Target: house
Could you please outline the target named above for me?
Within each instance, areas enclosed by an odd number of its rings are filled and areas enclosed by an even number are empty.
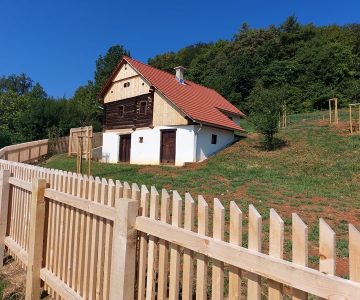
[[[103,161],[115,163],[119,162],[129,162],[133,164],[168,164],[183,165],[188,162],[197,162],[205,159],[234,142],[234,132],[243,130],[240,126],[240,119],[244,114],[214,90],[184,79],[184,67],[175,67],[176,75],[155,68],[128,57],[123,57],[117,66],[102,90],[101,95],[104,105],[104,126],[102,156]]]

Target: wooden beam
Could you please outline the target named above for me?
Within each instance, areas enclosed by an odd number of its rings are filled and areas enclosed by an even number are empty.
[[[120,299],[127,300],[134,300],[135,276],[136,244],[137,234],[135,228],[135,222],[138,211],[138,201],[130,199],[116,199],[115,202],[116,217],[114,221],[113,233],[112,252],[110,280],[110,286],[109,299],[112,300]]]
[[[33,186],[32,190],[31,213],[29,231],[29,251],[27,271],[26,282],[26,300],[38,300],[40,296],[40,290],[41,286],[40,271],[42,267],[43,249],[44,230],[45,218],[45,199],[44,195],[46,187],[46,179],[34,179],[32,185]]]
[[[70,206],[85,212],[99,216],[109,220],[114,221],[116,217],[116,212],[114,208],[106,205],[94,202],[89,201],[86,199],[76,196],[71,195],[52,189],[45,189],[45,197],[53,200]]]
[[[301,265],[277,258],[252,250],[248,249],[211,238],[155,220],[139,216],[136,220],[136,229],[143,232],[153,235],[166,240],[172,243],[173,247],[181,246],[225,263],[282,283],[295,288],[324,298],[357,299],[360,292],[360,284],[355,282],[334,276],[324,274],[316,270]]]
[[[8,221],[9,194],[10,190],[9,177],[10,179],[10,171],[8,170],[0,170],[0,226],[0,269],[2,268],[5,255],[5,238],[7,229]]]
[[[82,297],[67,285],[64,281],[59,279],[57,276],[53,275],[50,271],[45,268],[44,268],[40,270],[40,276],[43,281],[60,296],[64,299],[71,300],[80,300],[85,299]]]
[[[4,240],[4,243],[7,248],[26,266],[27,266],[28,262],[28,255],[27,251],[22,248],[18,243],[11,238],[10,237],[6,237]]]

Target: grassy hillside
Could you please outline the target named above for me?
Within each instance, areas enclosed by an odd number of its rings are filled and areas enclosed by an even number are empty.
[[[347,238],[347,222],[360,226],[360,135],[349,135],[344,131],[328,126],[326,121],[322,121],[322,113],[295,115],[289,118],[290,125],[287,129],[281,130],[278,136],[285,141],[285,146],[273,152],[263,152],[259,146],[259,136],[255,133],[250,133],[232,146],[205,162],[180,168],[161,166],[136,166],[125,164],[113,164],[93,163],[93,175],[141,184],[154,185],[158,188],[176,189],[181,193],[190,192],[194,197],[200,193],[209,201],[216,196],[226,204],[234,199],[246,214],[249,203],[253,203],[267,221],[269,214],[269,208],[275,208],[285,221],[287,234],[290,232],[291,212],[297,212],[309,226],[310,252],[310,262],[316,264],[315,254],[317,253],[318,227],[317,221],[321,216],[330,223],[340,236],[337,245],[339,255],[344,258],[344,266],[337,271],[342,274],[346,274]],[[45,162],[43,166],[71,171],[76,170],[76,160],[59,154]],[[290,254],[292,241],[286,240],[284,249]],[[265,232],[269,228],[265,222]],[[244,121],[243,126],[248,126]]]

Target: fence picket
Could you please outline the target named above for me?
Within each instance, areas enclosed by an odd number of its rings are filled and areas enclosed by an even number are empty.
[[[182,284],[183,282],[182,293],[182,299],[192,300],[193,291],[193,271],[194,267],[193,264],[193,260],[194,256],[191,250],[185,248],[183,256],[183,277]],[[185,207],[184,224],[184,228],[190,231],[194,230],[195,206],[195,202],[189,193],[185,193]]]
[[[208,257],[202,254],[198,254],[197,258],[196,293],[196,300],[207,300],[207,292],[208,270]],[[198,196],[198,234],[208,236],[208,204],[202,196]]]
[[[68,269],[68,262],[70,254],[69,251],[69,246],[70,226],[70,220],[71,208],[67,206],[64,206],[65,212],[65,218],[64,239],[63,241],[64,245],[64,255],[62,259],[63,263],[62,264],[62,277],[61,279],[66,282],[67,282],[68,277],[67,276],[68,272],[67,267]],[[71,173],[68,173],[67,178],[66,188],[65,192],[68,194],[72,194],[72,188],[73,182]]]
[[[92,235],[91,240],[91,252],[90,267],[89,274],[90,272],[89,287],[89,299],[96,299],[97,277],[97,273],[98,273],[97,269],[98,263],[97,265],[98,255],[99,233],[99,229],[100,217],[94,216],[92,217],[91,231]],[[94,198],[94,202],[101,203],[101,196],[102,184],[100,179],[97,176],[95,179],[95,183],[94,192],[95,190]]]
[[[296,213],[292,213],[292,261],[297,264],[304,266],[307,266],[308,262],[308,228],[304,222],[300,218]],[[298,290],[293,288],[292,291],[292,300],[304,300],[308,299],[308,295],[306,292]]]
[[[0,226],[0,271],[2,268],[5,255],[5,247],[4,240],[6,235],[8,220],[8,214],[10,198],[10,186],[9,182],[10,172],[9,170],[0,170]]]
[[[104,248],[105,253],[104,260],[103,265],[104,263],[104,268],[103,299],[107,299],[108,297],[109,290],[110,286],[109,277],[107,274],[110,274],[111,266],[111,257],[110,255],[112,247],[112,225],[110,220],[104,220],[105,224],[105,250]],[[115,206],[115,184],[112,179],[109,179],[108,184],[108,197],[106,201],[106,205],[113,207]]]
[[[349,270],[350,280],[358,282],[360,282],[360,232],[351,224],[349,224]]]
[[[334,275],[336,267],[336,252],[335,237],[336,239],[335,233],[325,221],[321,218],[319,221],[319,254],[320,258],[319,265],[319,270],[324,273]]]
[[[138,185],[136,183],[132,183],[131,190],[131,199],[138,201],[140,201],[141,193],[141,192]]]
[[[170,265],[169,288],[169,300],[175,300],[179,299],[179,289],[180,267],[180,249],[178,245],[172,244],[170,246]],[[172,225],[177,227],[181,227],[182,221],[182,200],[180,196],[177,191],[173,191],[172,212]]]
[[[163,240],[159,240],[159,264],[158,283],[157,300],[163,300],[167,299],[168,270],[169,260],[168,242]],[[170,223],[170,208],[171,200],[170,196],[166,190],[162,188],[161,205],[161,211],[160,220],[165,223]]]
[[[116,180],[115,184],[116,186],[115,199],[118,199],[123,197],[123,186],[119,180]]]
[[[96,298],[102,298],[104,286],[103,287],[104,273],[104,264],[103,264],[105,253],[105,227],[104,220],[100,217],[99,228],[98,253],[97,264],[97,268],[96,291]],[[100,203],[104,205],[106,204],[108,196],[108,184],[105,178],[102,179],[101,190],[101,194]]]
[[[59,244],[57,245],[58,249],[58,255],[57,264],[58,276],[61,280],[63,277],[63,271],[62,267],[63,263],[65,249],[64,247],[65,227],[66,220],[65,219],[66,214],[65,205],[63,204],[58,204],[60,209],[60,228],[59,233],[60,231],[59,240]],[[59,187],[58,191],[65,192],[67,187],[67,175],[62,172],[61,173],[61,178]]]
[[[86,232],[86,225],[85,221],[86,217],[86,212],[79,210],[78,214],[79,221],[77,229],[79,233],[78,240],[77,258],[78,258],[76,270],[77,274],[76,275],[77,279],[76,280],[76,291],[81,295],[83,295],[84,275],[84,254],[85,250],[84,248]],[[82,184],[82,188],[80,196],[82,198],[87,199],[87,195],[89,190],[89,180],[87,175],[83,175]]]
[[[86,227],[84,251],[84,276],[83,289],[82,293],[84,298],[88,299],[89,295],[90,271],[91,246],[92,228],[92,219],[96,217],[92,215],[87,213],[85,216],[85,225]],[[87,198],[90,202],[94,201],[95,187],[95,182],[94,178],[91,176],[89,177],[88,186],[88,191]]]
[[[157,249],[156,242],[157,238],[153,236],[149,236],[148,249],[148,257],[147,272],[146,295],[146,299],[149,300],[155,299],[155,295],[156,291],[155,287],[156,281],[156,269],[155,269],[157,258]],[[155,187],[153,186],[151,187],[150,202],[150,218],[157,220],[159,211],[159,195]]]
[[[241,246],[242,244],[242,213],[241,211],[234,201],[230,201],[230,232],[229,243]],[[231,266],[230,265],[229,272],[229,299],[235,299],[233,300],[241,299],[241,276],[242,274],[241,269]]]
[[[253,205],[249,205],[249,219],[248,248],[257,252],[261,252],[261,244],[262,240],[261,236],[262,232],[262,217],[258,212]],[[247,299],[251,300],[256,299],[261,300],[261,277],[253,273],[248,273],[248,290]]]
[[[212,300],[219,300],[223,299],[224,295],[224,263],[214,259],[212,269]],[[215,198],[214,201],[213,224],[213,238],[217,240],[224,240],[225,216],[225,210],[219,199]]]
[[[269,255],[273,257],[283,259],[284,234],[284,222],[274,209],[270,209],[270,219],[269,242]],[[283,293],[283,286],[282,284],[272,280],[269,280],[268,299],[274,300],[278,300],[282,299]]]
[[[123,189],[123,198],[127,198],[130,199],[131,197],[131,192],[132,194],[131,188],[128,182],[124,182]]]
[[[144,300],[146,292],[145,288],[146,284],[146,277],[147,255],[147,246],[148,244],[147,239],[147,235],[144,233],[140,233],[140,237],[139,258],[138,281],[138,300]],[[141,190],[140,211],[142,217],[148,217],[149,203],[149,192],[146,186],[142,184]]]

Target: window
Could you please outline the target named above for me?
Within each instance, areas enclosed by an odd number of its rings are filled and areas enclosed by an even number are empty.
[[[124,106],[122,105],[120,106],[119,107],[119,116],[122,117],[124,116]]]
[[[212,133],[212,138],[211,143],[213,144],[217,144],[217,135],[213,134]]]
[[[125,82],[124,84],[124,88],[126,88],[130,86],[130,82]]]
[[[227,117],[231,120],[232,120],[234,119],[230,116]]]
[[[139,143],[143,143],[143,137],[139,137]]]
[[[141,101],[143,102],[140,102],[140,108],[139,113],[142,114],[146,114],[147,103],[145,101]]]

